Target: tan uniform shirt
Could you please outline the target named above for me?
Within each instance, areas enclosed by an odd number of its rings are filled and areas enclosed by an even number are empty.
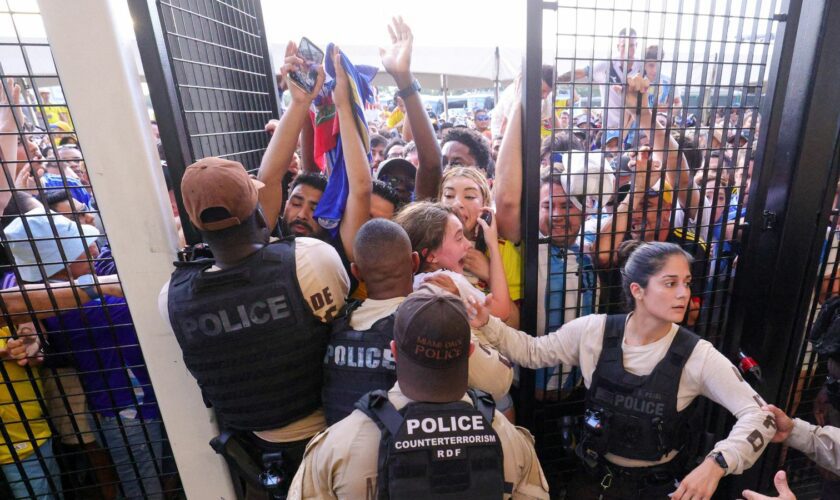
[[[794,419],[794,428],[784,443],[802,452],[818,465],[835,473],[840,473],[840,428],[829,426],[820,427],[799,419]]]
[[[677,398],[677,409],[682,412],[695,398],[702,395],[723,406],[738,419],[727,438],[717,443],[712,451],[721,451],[728,465],[727,473],[739,474],[754,464],[776,431],[771,413],[762,411],[763,400],[744,380],[736,368],[706,340],[700,340],[686,363],[681,375]],[[588,388],[601,352],[606,316],[593,314],[579,318],[565,324],[560,330],[542,337],[534,337],[509,327],[493,316],[482,329],[487,339],[499,348],[502,353],[517,363],[529,368],[547,367],[562,363],[580,367],[585,384]],[[648,375],[665,356],[678,330],[678,325],[674,324],[668,334],[658,341],[642,346],[622,345],[624,367],[630,373],[641,376]],[[606,458],[616,464],[629,467],[650,466],[655,462],[633,460],[608,454]],[[669,461],[677,453],[673,452],[656,464]]]
[[[485,339],[480,331],[473,329],[471,333],[471,340],[476,347],[469,359],[469,373],[468,386],[491,394],[497,402],[507,395],[513,380],[513,371],[512,364],[494,347]],[[376,321],[395,312],[405,298],[395,298],[384,300],[378,300],[366,299],[352,314],[350,324],[355,330],[362,331],[369,329]],[[461,275],[456,275],[461,278],[455,282],[459,287],[464,286],[483,296],[481,292],[471,286]],[[419,282],[423,286],[433,286]]]
[[[314,315],[323,322],[330,322],[344,305],[349,288],[349,279],[338,255],[334,248],[325,242],[311,238],[302,237],[295,240],[296,275],[303,296]],[[261,439],[272,442],[292,442],[307,439],[326,427],[326,422],[323,412],[320,408],[308,416],[283,427],[254,433]],[[161,289],[158,302],[160,314],[169,322],[168,301],[169,281]],[[219,271],[214,266],[206,272]]]
[[[301,499],[321,499],[376,500],[378,456],[381,433],[376,423],[357,409],[347,417],[316,436],[308,445],[302,463],[291,485],[288,498],[292,500]],[[514,426],[501,413],[496,412],[492,427],[500,438],[504,456],[504,480],[513,484],[513,495],[505,498],[524,499],[548,499],[548,487],[533,446],[533,437],[526,429]],[[400,390],[397,383],[388,393],[389,400],[398,410],[411,402]],[[465,395],[461,400],[470,402],[469,396]]]

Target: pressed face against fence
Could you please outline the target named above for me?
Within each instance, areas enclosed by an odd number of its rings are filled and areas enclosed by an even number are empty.
[[[539,225],[541,233],[550,237],[552,242],[557,246],[565,248],[574,243],[578,236],[583,220],[583,211],[577,207],[567,195],[558,181],[542,183],[540,194]]]

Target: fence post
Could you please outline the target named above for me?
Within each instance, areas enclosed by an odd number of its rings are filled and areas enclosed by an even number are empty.
[[[65,0],[40,0],[42,16],[66,97],[83,147],[90,178],[109,238],[144,355],[153,383],[186,494],[190,498],[235,498],[228,472],[223,460],[213,452],[207,443],[216,433],[215,417],[204,406],[197,384],[184,366],[181,352],[168,324],[158,313],[157,301],[159,291],[170,275],[178,246],[172,215],[141,89],[130,17],[125,3],[79,0],[69,5]]]

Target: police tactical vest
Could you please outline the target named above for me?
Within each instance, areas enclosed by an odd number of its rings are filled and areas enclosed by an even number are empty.
[[[389,342],[393,339],[394,314],[377,320],[367,331],[355,331],[350,326],[351,313],[361,304],[357,302],[347,308],[347,313],[333,323],[332,331],[324,360],[324,382],[322,394],[325,416],[329,426],[344,418],[353,411],[355,402],[365,394],[372,391],[390,389],[396,381],[395,365]]]
[[[512,485],[504,483],[503,455],[501,443],[492,425],[495,408],[492,397],[479,391],[468,390],[474,405],[461,401],[441,404],[427,403],[410,403],[399,412],[388,399],[386,391],[374,391],[362,397],[355,405],[379,425],[382,435],[379,451],[377,489],[377,500],[398,499],[497,499],[512,491]]]
[[[592,415],[602,422],[602,428],[596,432],[585,422],[582,443],[601,456],[607,452],[626,458],[651,461],[659,460],[672,450],[681,450],[687,439],[688,424],[695,407],[696,401],[681,412],[677,412],[677,396],[682,370],[700,338],[686,329],[680,327],[672,342],[668,352],[649,375],[639,377],[624,370],[622,346],[626,315],[607,316],[603,340],[603,347],[591,381],[586,400],[587,416]]]
[[[213,272],[204,272],[214,264],[210,258],[186,263],[177,262],[169,287],[168,305],[170,322],[183,353],[185,365],[196,379],[206,400],[212,405],[223,426],[228,429],[257,431],[279,428],[310,414],[320,406],[323,356],[328,338],[328,327],[311,313],[297,282],[293,240],[284,240],[264,247],[234,268]]]

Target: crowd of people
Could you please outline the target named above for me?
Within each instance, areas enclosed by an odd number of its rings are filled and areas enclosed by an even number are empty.
[[[248,498],[549,498],[549,488],[529,431],[518,426],[511,392],[519,367],[537,369],[536,399],[564,399],[584,394],[586,411],[574,432],[583,473],[561,487],[567,498],[711,498],[723,476],[748,470],[774,438],[821,457],[822,430],[802,427],[762,400],[734,365],[709,342],[723,313],[714,292],[727,288],[737,268],[739,231],[750,184],[758,115],[745,108],[713,109],[706,119],[687,114],[678,86],[662,74],[663,48],[652,44],[636,59],[637,33],[628,27],[616,34],[614,57],[558,76],[550,65],[542,70],[541,165],[524,164],[521,78],[507,87],[494,109],[472,109],[464,125],[430,118],[411,70],[413,32],[397,17],[388,28],[392,44],[382,52],[382,65],[397,89],[392,111],[366,114],[374,101],[372,83],[337,46],[329,46],[324,63],[309,68],[290,41],[281,70],[281,88],[290,96],[281,116],[265,125],[270,140],[256,175],[226,158],[202,158],[187,168],[181,181],[182,217],[198,230],[213,257],[177,263],[170,281],[161,288],[158,306],[183,351],[184,361],[223,430],[212,446],[227,459],[241,494]],[[72,134],[30,141],[19,106],[21,88],[8,80],[0,104],[0,144],[5,174],[0,177],[3,239],[11,257],[1,291],[7,320],[0,338],[4,384],[0,404],[6,446],[0,449],[4,477],[16,498],[55,498],[84,471],[95,474],[93,496],[164,498],[164,430],[149,377],[98,219],[87,173]],[[538,210],[537,310],[522,309],[525,210]],[[725,408],[737,419],[727,437],[715,443],[698,443],[697,404],[701,395]],[[579,83],[599,85],[606,109],[575,107],[574,86]],[[539,169],[538,207],[522,206],[525,174]],[[295,71],[314,71],[315,88],[303,89],[288,77]],[[518,331],[522,317],[536,317],[536,337]],[[571,105],[556,107],[557,85],[568,85]]]

